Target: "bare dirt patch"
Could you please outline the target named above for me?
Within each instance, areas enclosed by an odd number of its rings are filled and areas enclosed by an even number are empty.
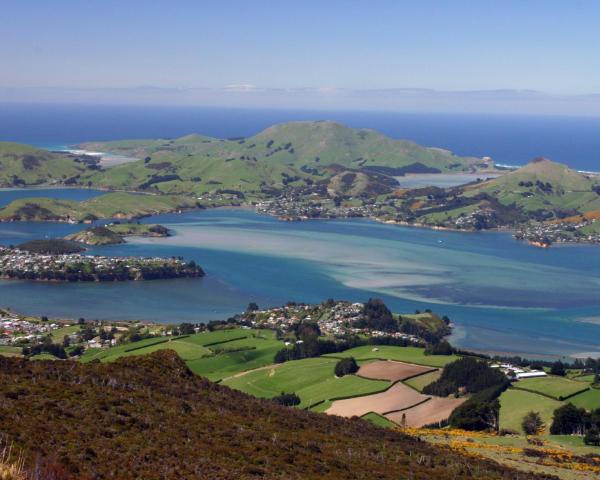
[[[434,368],[394,361],[375,361],[362,366],[356,374],[362,377],[372,379],[380,379],[395,382],[437,370]]]
[[[449,417],[453,410],[463,403],[467,399],[463,398],[451,398],[431,397],[431,399],[423,403],[403,411],[394,412],[384,415],[390,420],[394,421],[395,423],[402,424],[403,413],[405,416],[406,426],[416,428],[445,420]]]
[[[329,409],[325,413],[346,417],[361,416],[369,412],[373,412],[381,414],[398,410],[406,409],[426,400],[428,397],[401,383],[397,383],[384,392],[353,398],[334,401]]]

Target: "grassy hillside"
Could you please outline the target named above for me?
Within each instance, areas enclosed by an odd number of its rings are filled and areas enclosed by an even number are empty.
[[[397,200],[393,200],[396,211],[380,216],[385,220],[390,219],[420,224],[466,230],[476,230],[500,227],[518,227],[522,230],[518,237],[533,240],[545,239],[540,243],[550,243],[554,241],[600,241],[600,191],[600,177],[581,173],[562,165],[540,157],[519,169],[497,178],[443,190],[435,187],[396,192]]]
[[[45,198],[27,198],[15,200],[0,210],[0,221],[17,220],[82,221],[86,220],[118,218],[127,219],[197,207],[197,202],[190,197],[161,195],[144,195],[121,192],[115,192],[83,201],[60,200]]]
[[[197,194],[226,189],[258,194],[266,187],[278,187],[323,181],[339,173],[340,169],[363,172],[362,184],[366,172],[399,175],[409,171],[458,172],[471,170],[481,163],[479,159],[458,157],[440,149],[422,147],[410,141],[394,140],[374,131],[352,129],[334,122],[323,121],[319,122],[292,122],[274,126],[252,137],[240,139],[221,140],[197,135],[191,135],[172,140],[139,140],[82,144],[83,148],[108,151],[140,158],[138,162],[117,166],[95,174],[89,178],[93,185],[117,188],[151,188],[166,192],[193,192]]]
[[[5,142],[0,142],[0,187],[5,187],[63,183],[76,176],[88,172],[88,166],[77,157],[73,155],[52,153],[44,150],[21,144]]]
[[[464,456],[447,448],[436,447],[394,431],[379,428],[359,419],[348,420],[279,406],[267,400],[256,399],[195,376],[173,352],[163,351],[148,356],[122,359],[111,364],[33,361],[0,357],[0,411],[2,439],[24,453],[26,466],[36,466],[39,479],[48,471],[58,472],[54,479],[118,479],[163,478],[194,479],[198,478],[231,479],[269,478],[354,479],[460,479],[475,478],[498,479],[528,479],[549,477],[518,472],[490,461]]]
[[[467,191],[466,195],[471,196],[480,193],[488,193],[505,205],[517,205],[525,211],[532,211],[543,210],[555,213],[566,212],[574,210],[580,213],[591,211],[600,210],[600,196],[593,188],[600,186],[600,180],[578,172],[564,165],[545,159],[537,159],[521,168],[508,174],[478,185],[474,188]]]

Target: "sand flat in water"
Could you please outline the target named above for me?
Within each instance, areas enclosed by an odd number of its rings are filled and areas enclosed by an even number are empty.
[[[366,378],[388,380],[392,382],[395,382],[403,380],[422,374],[437,370],[436,368],[422,366],[395,361],[374,361],[361,366],[356,375]]]

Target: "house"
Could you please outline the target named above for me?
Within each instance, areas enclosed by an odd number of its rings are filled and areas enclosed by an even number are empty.
[[[543,371],[531,371],[529,372],[525,372],[517,373],[516,376],[517,379],[523,379],[530,378],[543,377],[547,376],[547,373]]]

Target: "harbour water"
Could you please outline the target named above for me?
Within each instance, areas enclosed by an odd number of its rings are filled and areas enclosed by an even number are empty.
[[[543,250],[515,241],[509,233],[461,233],[385,225],[367,220],[284,222],[246,210],[218,209],[146,218],[144,222],[160,223],[173,230],[174,236],[166,238],[131,238],[127,244],[92,248],[89,253],[112,255],[179,255],[196,261],[208,272],[205,278],[195,279],[101,284],[54,284],[18,281],[0,281],[0,304],[22,312],[74,318],[144,319],[165,322],[220,320],[242,310],[252,300],[265,307],[292,301],[317,303],[327,298],[365,301],[370,297],[382,297],[394,311],[407,312],[428,308],[450,317],[454,323],[453,343],[466,348],[539,354],[600,356],[600,248],[592,246],[564,246]],[[30,239],[60,237],[83,227],[58,223],[0,223],[0,244],[16,244]],[[82,195],[77,189],[69,189],[67,195]]]

